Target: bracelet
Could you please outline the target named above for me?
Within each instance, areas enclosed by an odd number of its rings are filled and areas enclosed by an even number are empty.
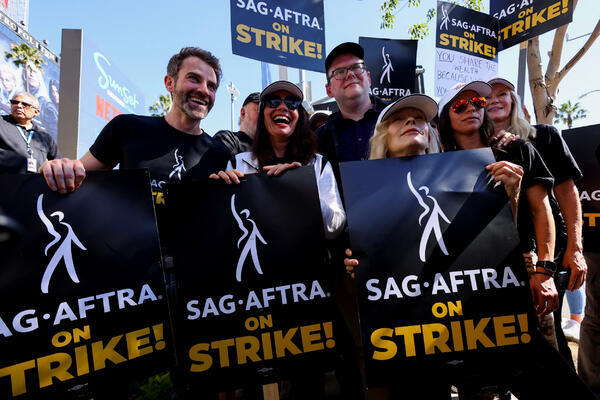
[[[537,270],[530,273],[533,274],[540,274],[545,275],[551,277],[555,276],[554,275],[554,274],[547,272],[545,272]]]

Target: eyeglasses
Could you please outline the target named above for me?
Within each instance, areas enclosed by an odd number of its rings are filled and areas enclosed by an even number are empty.
[[[351,71],[355,76],[362,75],[366,69],[364,63],[358,63],[352,65],[348,67],[340,68],[336,69],[331,73],[330,78],[333,78],[337,80],[342,80],[346,79],[348,72]]]
[[[486,107],[486,99],[483,97],[474,97],[469,100],[461,99],[463,100],[458,100],[452,104],[451,109],[456,113],[460,113],[464,112],[467,108],[469,103],[473,105],[475,108],[480,109]]]
[[[286,96],[285,98],[281,98],[277,96],[269,96],[263,99],[263,100],[266,105],[271,108],[276,108],[283,102],[288,109],[293,111],[297,109],[301,105],[302,101],[298,97],[292,96]]]
[[[29,109],[35,109],[36,107],[31,104],[22,101],[14,100],[10,100],[11,105],[22,105],[24,108]]]

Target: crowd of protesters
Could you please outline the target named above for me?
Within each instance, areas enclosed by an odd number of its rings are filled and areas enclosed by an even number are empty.
[[[79,160],[60,158],[55,143],[29,122],[40,109],[40,103],[30,94],[17,93],[11,100],[11,117],[0,121],[0,172],[41,172],[52,190],[67,194],[82,186],[87,171],[147,167],[154,183],[153,194],[159,196],[164,182],[194,178],[211,178],[229,184],[241,184],[245,174],[260,173],[276,176],[290,169],[308,165],[314,167],[326,239],[330,241],[331,267],[339,269],[342,285],[352,285],[354,273],[359,266],[349,247],[339,165],[343,162],[419,155],[491,147],[497,161],[486,167],[493,179],[501,183],[508,196],[518,230],[534,306],[543,334],[575,369],[561,325],[562,298],[566,290],[576,292],[585,283],[588,265],[593,277],[599,267],[597,254],[583,254],[581,205],[575,183],[582,175],[559,132],[550,125],[529,125],[513,84],[504,78],[458,84],[446,92],[439,103],[424,94],[412,94],[388,105],[369,93],[371,82],[364,61],[364,50],[359,44],[347,42],[334,47],[325,60],[327,94],[335,99],[339,110],[331,114],[317,113],[312,120],[306,108],[302,91],[291,82],[278,81],[247,97],[240,111],[240,132],[221,131],[213,138],[199,126],[212,108],[221,77],[221,68],[217,58],[205,50],[189,47],[174,55],[168,63],[165,85],[172,97],[173,107],[163,118],[121,114],[107,124],[87,153]],[[342,355],[348,362],[343,370],[337,371],[343,398],[366,398],[360,363],[362,350],[357,335],[358,317],[350,289],[339,296],[349,296],[341,308],[346,327],[341,347]],[[587,303],[578,361],[579,375],[596,394],[600,396],[600,324],[597,320],[598,282],[587,283]],[[400,381],[381,396],[388,398],[407,398],[406,393],[423,398],[449,398],[449,385],[432,385],[412,392]],[[157,216],[163,254],[169,255],[168,222],[157,200]],[[459,389],[462,398],[475,398],[480,395],[477,387]],[[166,260],[165,269],[168,282],[175,279]],[[316,399],[324,395],[321,389],[309,385]],[[495,396],[506,396],[510,388],[498,387]],[[252,390],[247,390],[247,398],[252,397]]]

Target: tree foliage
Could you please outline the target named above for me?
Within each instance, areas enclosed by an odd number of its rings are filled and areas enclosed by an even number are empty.
[[[587,110],[581,108],[579,102],[572,104],[570,100],[565,103],[561,104],[557,111],[557,113],[554,122],[556,123],[561,122],[567,125],[570,130],[574,121],[578,119],[582,119],[587,117]]]
[[[382,20],[380,27],[382,29],[392,29],[394,25],[396,15],[405,7],[419,7],[421,4],[421,0],[386,0],[381,4]],[[436,8],[429,8],[426,13],[424,22],[416,23],[409,27],[408,32],[412,40],[413,39],[422,39],[429,34],[429,22],[436,17]],[[452,3],[459,5],[478,11],[483,11],[483,7],[482,0],[464,0],[460,1],[449,1]]]
[[[559,87],[559,85],[566,75],[586,53],[600,35],[600,18],[590,36],[578,52],[561,68],[561,63],[562,53],[567,31],[569,24],[561,26],[554,31],[554,35],[552,47],[548,53],[549,59],[545,73],[543,70],[539,41],[539,37],[535,37],[527,42],[527,64],[529,76],[529,85],[533,99],[536,122],[550,124],[552,123],[557,112],[557,108],[554,104]],[[575,12],[578,1],[574,0],[572,8]]]
[[[163,116],[167,114],[171,108],[172,104],[172,100],[170,95],[160,95],[158,100],[154,104],[149,107],[149,111],[152,116]]]
[[[5,51],[5,60],[12,60],[13,64],[18,68],[23,66],[24,79],[26,86],[26,91],[29,92],[29,73],[35,68],[44,73],[43,65],[47,64],[47,63],[35,48],[31,47],[25,43],[18,44],[11,43],[11,51]]]

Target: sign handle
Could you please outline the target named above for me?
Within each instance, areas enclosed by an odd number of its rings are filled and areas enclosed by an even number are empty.
[[[525,77],[527,57],[527,41],[525,41],[520,43],[519,57],[518,68],[517,93],[520,96],[522,104],[526,103],[524,97],[525,81]]]
[[[279,400],[279,392],[278,385],[277,383],[273,383],[271,384],[263,385],[263,396],[264,400]]]

